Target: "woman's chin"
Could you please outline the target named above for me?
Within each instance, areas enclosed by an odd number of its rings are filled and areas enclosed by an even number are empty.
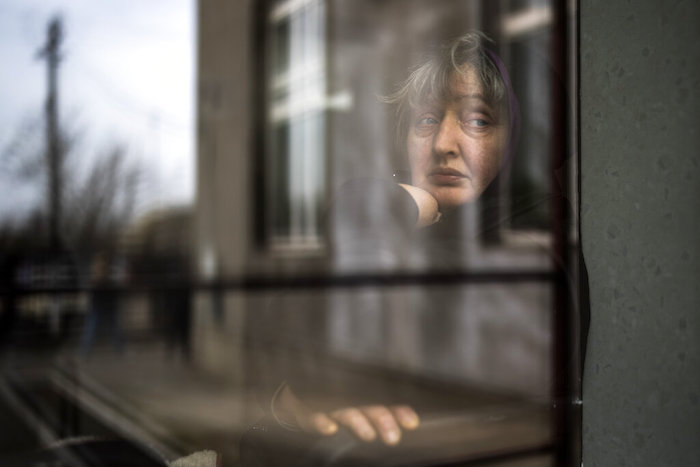
[[[445,213],[455,209],[472,201],[476,198],[475,194],[470,190],[436,190],[430,194],[433,194],[438,203],[440,212]]]

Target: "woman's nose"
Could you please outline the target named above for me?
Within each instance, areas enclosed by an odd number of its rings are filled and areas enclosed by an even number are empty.
[[[434,137],[433,144],[433,149],[436,156],[443,156],[458,155],[458,139],[459,131],[461,131],[458,119],[454,116],[446,115],[441,121],[437,132]]]

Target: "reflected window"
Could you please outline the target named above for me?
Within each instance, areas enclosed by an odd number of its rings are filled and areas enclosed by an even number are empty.
[[[320,249],[323,245],[323,229],[320,212],[326,195],[325,124],[326,65],[325,20],[325,5],[323,0],[283,0],[270,3],[267,11],[266,40],[268,47],[266,55],[266,100],[268,104],[265,126],[265,165],[263,181],[266,203],[265,241],[274,249]]]

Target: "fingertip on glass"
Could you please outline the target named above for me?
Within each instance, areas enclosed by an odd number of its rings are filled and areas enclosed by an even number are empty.
[[[398,409],[398,418],[400,423],[402,427],[406,429],[413,430],[417,428],[420,423],[420,419],[416,413],[409,409]]]
[[[317,430],[323,435],[327,436],[335,434],[337,432],[338,428],[337,424],[330,420],[329,418],[322,414],[317,414],[313,416],[313,423]]]
[[[395,445],[399,443],[401,438],[400,433],[398,430],[393,430],[393,429],[386,432],[385,432],[383,437],[384,441],[387,445]]]

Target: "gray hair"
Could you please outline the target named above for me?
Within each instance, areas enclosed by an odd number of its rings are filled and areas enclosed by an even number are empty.
[[[416,68],[395,92],[383,98],[383,102],[396,105],[396,135],[398,145],[404,144],[409,122],[411,111],[429,98],[442,99],[446,98],[449,91],[449,81],[453,72],[466,73],[465,64],[475,73],[483,89],[484,96],[491,105],[507,104],[507,86],[485,45],[490,39],[481,32],[470,32],[445,44]]]

